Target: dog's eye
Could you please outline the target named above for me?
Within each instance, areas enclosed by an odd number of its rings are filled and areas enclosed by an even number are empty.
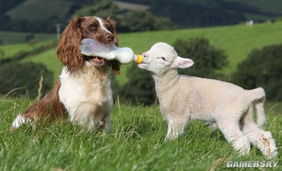
[[[91,29],[95,29],[99,26],[98,25],[97,23],[93,23],[89,25],[88,28]]]
[[[106,23],[105,28],[111,32],[113,32],[113,28],[109,25],[107,24]]]

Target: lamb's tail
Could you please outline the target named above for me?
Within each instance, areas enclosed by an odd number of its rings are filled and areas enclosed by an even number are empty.
[[[22,125],[32,122],[32,119],[27,116],[23,115],[24,114],[19,114],[14,120],[11,127],[14,131],[15,130],[22,126]]]
[[[251,103],[253,103],[255,107],[256,111],[257,119],[257,123],[258,127],[262,127],[263,126],[266,119],[265,120],[264,106],[265,96],[265,92],[263,88],[260,87],[252,90],[248,90],[247,92],[247,96]]]

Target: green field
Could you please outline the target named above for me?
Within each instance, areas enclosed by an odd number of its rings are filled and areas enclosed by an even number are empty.
[[[84,132],[79,126],[75,126],[71,124],[66,120],[43,126],[35,125],[24,127],[15,132],[10,132],[9,127],[16,114],[24,110],[29,105],[30,101],[25,99],[10,99],[2,98],[0,105],[1,110],[0,115],[1,119],[0,130],[0,170],[47,170],[54,169],[77,170],[191,170],[225,169],[228,161],[258,161],[266,160],[258,150],[253,147],[249,156],[239,157],[237,153],[233,151],[231,146],[227,142],[219,131],[211,131],[202,123],[198,121],[193,121],[186,130],[186,134],[174,141],[164,142],[164,138],[166,133],[166,124],[161,115],[157,106],[148,107],[116,105],[113,112],[113,125],[111,134],[103,135],[98,132]],[[281,161],[282,123],[281,115],[282,113],[282,103],[272,104],[267,104],[267,123],[265,129],[271,131],[279,147],[278,168],[272,169],[277,171],[282,169]]]
[[[12,32],[0,31],[0,39],[2,44],[7,45],[14,44],[25,43],[26,41],[26,36],[30,35],[27,33],[16,32]],[[56,40],[56,36],[52,34],[40,33],[35,33],[37,34],[33,34],[34,38],[37,42],[41,41]],[[1,46],[0,46],[1,49],[3,47]]]
[[[25,59],[24,62],[29,61],[37,63],[41,63],[45,65],[50,70],[54,72],[55,79],[57,79],[59,74],[61,71],[62,67],[58,60],[57,59],[55,53],[56,55],[56,51],[55,49],[51,49],[49,50],[48,50],[43,53],[38,54]]]
[[[18,53],[22,52],[27,51],[27,52],[32,50],[42,45],[50,43],[50,41],[39,41],[41,42],[33,43],[21,43],[6,45],[1,46],[1,48],[0,49],[4,51],[4,56],[0,56],[0,60],[2,58],[7,58],[12,57]]]
[[[223,49],[226,53],[228,55],[228,59],[230,63],[228,67],[224,68],[223,73],[229,74],[236,70],[236,66],[240,61],[244,60],[251,51],[256,48],[260,48],[266,45],[282,43],[281,34],[282,36],[282,22],[278,22],[274,24],[256,24],[252,27],[248,27],[244,25],[231,26],[219,27],[207,28],[193,29],[173,30],[165,31],[145,32],[122,34],[120,34],[120,46],[127,46],[132,48],[136,53],[140,53],[147,50],[150,46],[156,42],[161,41],[172,43],[177,39],[181,38],[184,39],[188,39],[198,37],[204,37],[210,40],[211,44],[218,48]],[[60,64],[56,58],[55,49],[54,50],[50,50],[38,55],[27,58],[26,61],[33,60],[31,61],[41,62],[47,65],[47,67],[54,71],[54,75],[58,75],[60,71]],[[127,81],[126,74],[126,68],[130,65],[124,65],[122,70],[122,74],[120,76],[116,77],[123,83]],[[19,45],[21,46],[25,47],[27,45]],[[17,48],[12,47],[16,50]],[[5,50],[5,46],[3,49]]]
[[[192,29],[174,30],[165,31],[145,32],[122,34],[120,34],[120,46],[127,46],[132,48],[136,53],[140,53],[147,50],[153,43],[160,41],[171,43],[180,38],[184,39],[188,39],[198,37],[204,37],[210,40],[211,44],[218,48],[222,49],[225,51],[229,58],[230,65],[223,70],[224,73],[229,74],[236,70],[236,65],[241,61],[245,59],[252,49],[256,48],[260,48],[266,45],[273,44],[282,43],[282,39],[280,38],[282,34],[282,21],[274,24],[259,24],[249,27],[243,25],[233,26],[218,27],[208,28]],[[27,58],[26,61],[34,61],[44,63],[47,67],[53,71],[56,76],[60,73],[60,65],[56,58],[55,49],[54,50],[50,50],[38,55]],[[26,49],[29,45],[24,44],[22,45],[9,45],[0,47],[8,54],[12,54],[13,53],[11,49],[15,49],[15,51],[22,49]],[[126,74],[126,69],[128,65],[123,67],[122,74],[117,78],[123,83],[127,81]]]
[[[198,37],[204,37],[210,40],[211,44],[218,48],[223,49],[229,57],[230,66],[224,69],[225,73],[229,74],[235,70],[238,63],[247,57],[251,50],[255,48],[260,48],[265,45],[273,44],[282,43],[280,36],[282,33],[282,23],[277,23],[275,24],[259,24],[252,27],[248,27],[244,25],[232,26],[218,27],[208,28],[194,29],[190,29],[170,31],[148,32],[142,33],[138,33],[122,34],[120,37],[122,47],[123,46],[130,46],[138,53],[142,52],[146,50],[154,43],[158,41],[162,41],[172,43],[177,39],[186,39]]]

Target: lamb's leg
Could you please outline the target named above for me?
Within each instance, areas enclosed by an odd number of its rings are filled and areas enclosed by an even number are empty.
[[[257,146],[263,154],[265,156],[268,158],[274,158],[276,155],[277,157],[277,147],[276,147],[274,139],[273,139],[271,134],[269,131],[265,131],[259,128],[258,125],[256,125],[253,119],[253,111],[252,106],[244,119],[243,126],[243,128],[242,128],[245,135],[246,135],[253,145]]]
[[[232,144],[233,148],[238,151],[241,155],[245,155],[249,153],[250,149],[250,144],[248,138],[243,133],[240,129],[239,123],[239,119],[229,118],[223,118],[217,121],[218,125],[219,128],[224,135],[227,141]]]
[[[172,140],[178,138],[179,135],[183,134],[185,127],[188,121],[188,119],[184,118],[176,118],[170,117],[170,119],[169,117],[167,121],[168,123],[168,129],[167,134],[165,138],[165,140]]]
[[[97,113],[97,107],[94,105],[90,103],[85,103],[87,102],[80,104],[75,112],[74,116],[71,119],[72,122],[83,126],[88,130],[96,129],[99,124],[100,119],[95,117],[98,117],[93,115],[96,113]]]
[[[250,123],[246,125],[244,125],[243,130],[243,131],[248,137],[252,144],[258,147],[263,154],[265,156],[268,158],[273,158],[277,156],[277,148],[274,140],[272,137],[271,133],[268,131],[264,131],[258,128],[258,126],[254,123]]]

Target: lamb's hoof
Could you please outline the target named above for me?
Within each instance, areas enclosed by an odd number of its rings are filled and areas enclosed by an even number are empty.
[[[273,158],[277,157],[278,154],[276,145],[274,139],[272,137],[271,133],[269,131],[265,131],[264,133],[263,131],[263,135],[260,142],[262,143],[258,145],[262,147],[260,148],[265,157],[269,159],[273,159]]]
[[[167,142],[167,141],[171,141],[177,139],[177,137],[173,136],[166,136],[164,141]]]
[[[246,137],[241,137],[240,139],[233,143],[234,148],[238,151],[239,151],[240,155],[240,156],[244,156],[249,154],[250,152],[250,143]]]

